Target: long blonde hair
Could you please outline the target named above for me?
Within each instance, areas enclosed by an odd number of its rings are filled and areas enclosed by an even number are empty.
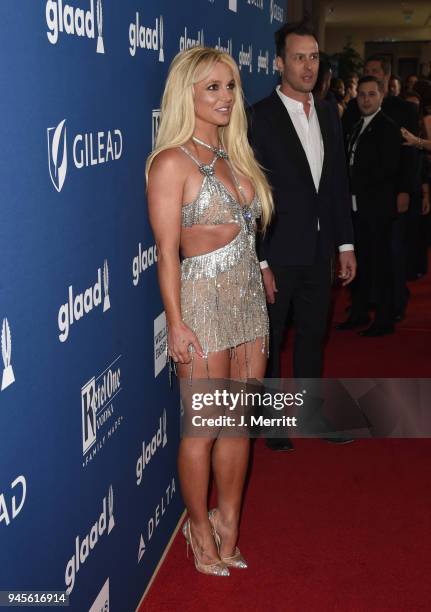
[[[147,159],[146,166],[146,179],[148,184],[148,175],[153,161],[160,152],[183,145],[192,138],[195,128],[194,95],[194,84],[206,78],[216,63],[221,62],[225,64],[232,70],[235,83],[235,98],[228,126],[219,128],[219,137],[223,146],[228,153],[233,168],[251,181],[262,204],[261,226],[264,231],[269,222],[273,211],[272,193],[264,172],[256,160],[247,138],[247,122],[244,106],[243,94],[238,67],[230,55],[215,49],[197,46],[176,55],[170,67],[163,95],[161,107],[160,125],[154,149]]]

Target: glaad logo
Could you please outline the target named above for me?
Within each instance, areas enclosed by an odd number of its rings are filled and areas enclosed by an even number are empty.
[[[139,486],[142,481],[143,471],[157,451],[160,446],[165,447],[167,443],[167,414],[165,408],[162,415],[159,420],[159,427],[149,443],[142,442],[142,452],[139,456],[137,461],[136,468],[137,485]]]
[[[233,46],[233,42],[232,39],[228,39],[226,47],[221,44],[221,40],[219,36],[218,39],[216,46],[214,47],[218,50],[229,54],[232,55]]]
[[[59,34],[64,32],[68,35],[74,35],[91,39],[95,39],[95,21],[94,0],[90,0],[90,9],[86,11],[84,9],[74,7],[66,3],[63,6],[63,0],[47,0],[46,7],[46,20],[48,28],[47,36],[50,43],[54,45],[58,42]],[[98,34],[96,52],[104,55],[103,28],[103,13],[102,0],[96,0],[97,24]]]
[[[257,71],[259,74],[261,69],[266,72],[267,76],[269,73],[269,52],[267,51],[262,55],[260,50],[259,49],[258,62],[258,67]]]
[[[139,242],[138,251],[138,255],[134,257],[132,262],[133,284],[135,286],[139,284],[140,275],[144,272],[155,263],[157,262],[157,249],[156,245],[151,246],[146,249],[142,250],[142,246]]]
[[[69,297],[68,301],[60,307],[58,314],[58,327],[60,331],[59,338],[60,342],[65,342],[68,338],[71,325],[75,322],[80,320],[83,316],[99,306],[102,302],[102,294],[101,296],[102,286],[101,278],[102,276],[101,270],[99,267],[96,284],[88,288],[82,293],[74,295],[73,286],[69,285]],[[105,260],[103,268],[103,283],[104,292],[103,313],[110,308],[110,303],[108,291],[109,289],[109,273],[107,260]]]
[[[184,35],[180,37],[179,43],[179,47],[180,51],[186,50],[196,46],[205,46],[204,39],[204,30],[202,29],[198,31],[197,38],[194,39],[189,37],[187,27],[184,27]]]
[[[282,23],[284,22],[284,9],[278,5],[276,4],[274,0],[270,0],[270,22],[272,23],[274,20],[279,22]]]
[[[237,0],[229,0],[229,10],[234,11],[232,12],[237,12]]]
[[[108,578],[102,588],[93,604],[89,610],[89,612],[109,612],[109,578]]]
[[[122,157],[123,143],[122,132],[118,129],[104,132],[76,134],[73,140],[72,152],[75,167],[79,169],[118,160]],[[48,159],[49,171],[52,182],[57,191],[60,192],[65,182],[68,164],[66,129],[64,119],[55,127],[47,128],[48,146]]]
[[[272,65],[272,71],[273,75],[277,73],[278,72],[277,63],[277,57],[275,53],[273,58]]]
[[[14,493],[8,502],[10,494],[0,493],[0,524],[4,521],[7,527],[11,521],[15,519],[21,511],[24,505],[26,498],[27,486],[25,477],[21,474],[11,483],[10,487],[11,491],[18,486],[22,487],[18,499]],[[10,509],[7,508],[9,504]]]
[[[154,321],[154,376],[157,377],[166,365],[167,361],[167,329],[165,312],[162,312]]]
[[[147,542],[150,541],[155,531],[158,527],[162,518],[165,514],[170,503],[176,491],[176,486],[175,479],[174,476],[166,488],[165,493],[161,498],[160,503],[156,506],[152,515],[149,519],[147,525]],[[138,551],[138,565],[142,558],[146,548],[146,544],[143,535],[141,533]]]
[[[93,376],[81,389],[82,446],[83,452],[83,467],[87,466],[115,433],[123,421],[123,416],[118,413],[114,400],[122,390],[121,381],[120,355],[97,376]]]
[[[66,593],[70,594],[75,586],[76,576],[78,574],[80,567],[84,564],[90,553],[94,548],[98,542],[100,537],[105,533],[106,529],[108,536],[115,525],[113,513],[113,489],[111,484],[108,494],[108,507],[109,519],[107,527],[107,518],[106,497],[104,497],[102,504],[102,511],[99,518],[93,525],[89,533],[80,541],[79,534],[75,540],[75,552],[69,560],[66,566],[65,575]]]
[[[160,52],[158,58],[159,62],[164,62],[164,23],[162,14],[155,22],[155,27],[153,28],[144,26],[140,24],[140,16],[139,12],[136,12],[136,22],[129,25],[129,51],[131,56],[135,56],[136,52],[138,48]]]
[[[1,348],[4,367],[2,377],[1,392],[16,381],[11,363],[12,345],[12,338],[10,329],[8,319],[4,318],[2,323],[1,338]]]
[[[239,53],[239,61],[238,61],[240,71],[242,68],[242,66],[247,66],[249,67],[249,71],[251,74],[253,69],[252,66],[252,57],[253,51],[251,43],[248,48],[248,51],[244,51],[243,44],[241,44],[241,49]]]
[[[60,122],[56,128],[52,127],[47,129],[48,149],[48,157],[49,171],[52,182],[57,191],[60,192],[64,184],[67,171],[67,149],[65,119]]]

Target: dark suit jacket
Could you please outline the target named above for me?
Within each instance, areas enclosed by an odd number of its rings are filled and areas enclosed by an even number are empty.
[[[399,97],[387,96],[384,100],[382,106],[382,110],[399,128],[404,127],[413,133],[418,134],[419,125],[418,122],[418,114],[415,106]],[[418,151],[413,147],[406,147],[402,146],[401,151],[399,171],[397,182],[397,193],[413,193],[417,188],[416,183],[418,160]],[[342,118],[343,129],[345,134],[351,133],[354,126],[360,118],[360,114],[356,99],[352,99],[348,104]]]
[[[260,260],[267,259],[270,265],[308,265],[313,264],[319,235],[317,228],[319,220],[321,254],[330,257],[335,246],[354,242],[350,216],[351,200],[348,189],[348,180],[342,131],[336,108],[328,103],[314,101],[324,144],[324,159],[319,189],[317,193],[305,153],[289,115],[275,89],[272,94],[248,109],[249,139],[259,162],[263,167],[273,191],[275,207],[275,215],[264,237],[258,241],[258,253]]]
[[[354,163],[350,170],[351,184],[351,192],[356,195],[358,213],[371,218],[394,217],[396,213],[397,182],[401,151],[401,144],[402,140],[399,127],[382,112],[379,112],[368,125],[359,138],[354,157]]]

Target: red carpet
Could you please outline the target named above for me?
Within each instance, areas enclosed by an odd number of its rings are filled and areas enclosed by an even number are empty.
[[[362,440],[346,446],[337,446],[316,440],[297,440],[294,453],[275,453],[267,450],[260,439],[255,445],[252,472],[245,499],[240,542],[241,549],[249,564],[248,571],[232,570],[230,578],[206,577],[196,572],[191,559],[186,560],[183,536],[178,535],[140,610],[157,612],[234,611],[242,610],[288,612],[411,612],[431,609],[431,487],[431,440]],[[393,336],[375,339],[360,338],[356,333],[331,331],[326,352],[325,376],[428,377],[431,373],[431,282],[425,279],[411,284],[412,296],[407,317]],[[334,320],[344,320],[345,294],[344,290],[337,295]],[[284,365],[286,376],[289,372],[290,357],[286,354]]]

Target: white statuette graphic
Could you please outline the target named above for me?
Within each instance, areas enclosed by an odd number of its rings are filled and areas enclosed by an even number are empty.
[[[109,288],[109,274],[108,263],[106,259],[104,262],[103,276],[104,292],[104,299],[103,312],[107,311],[110,307]]]
[[[105,53],[103,37],[103,11],[102,0],[97,0],[97,6],[96,4],[97,14],[97,26],[98,30],[97,49],[97,53],[103,54]]]
[[[163,422],[163,440],[162,447],[164,447],[167,443],[167,416],[166,409],[164,409],[163,414]]]
[[[4,318],[2,323],[1,344],[2,355],[4,366],[1,389],[2,391],[12,384],[15,380],[13,369],[11,365],[11,334],[10,329],[7,318]]]
[[[112,484],[109,489],[108,502],[109,521],[108,526],[108,534],[110,533],[115,525],[115,522],[113,514],[113,489]]]
[[[67,151],[65,119],[60,122],[56,128],[51,127],[47,129],[48,149],[48,157],[49,171],[52,182],[56,190],[60,192],[64,184],[67,171]]]
[[[160,44],[159,55],[159,62],[164,62],[164,28],[163,17],[164,16],[160,15],[159,30],[159,40]]]
[[[236,12],[237,12],[237,0],[229,0],[229,10]]]
[[[143,537],[143,536],[141,533],[140,540],[138,550],[138,564],[139,564],[144,554],[146,549],[145,544]]]

